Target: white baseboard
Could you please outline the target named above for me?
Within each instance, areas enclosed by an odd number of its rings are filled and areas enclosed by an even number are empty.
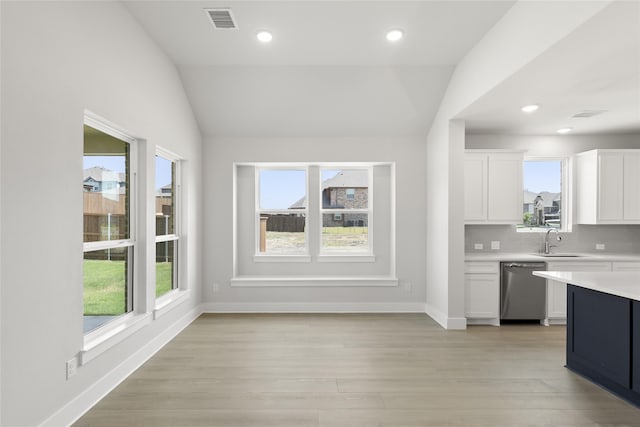
[[[445,329],[450,330],[462,330],[466,329],[467,325],[467,319],[464,317],[456,318],[458,317],[449,317],[445,314],[431,305],[427,303],[425,309],[425,313],[431,317]]]
[[[204,313],[424,313],[424,303],[405,302],[373,303],[224,303],[204,303],[202,306]]]
[[[197,306],[142,347],[127,359],[120,364],[43,422],[40,427],[70,425],[76,421],[86,412],[150,358],[193,321],[202,313],[201,307]]]

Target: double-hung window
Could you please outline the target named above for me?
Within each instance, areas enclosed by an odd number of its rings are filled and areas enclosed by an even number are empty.
[[[523,166],[523,181],[524,185],[523,200],[523,220],[516,230],[521,231],[544,231],[553,228],[563,231],[570,231],[568,195],[568,162],[566,158],[525,158]]]
[[[158,148],[155,159],[155,244],[156,281],[155,292],[157,298],[173,290],[178,288],[178,265],[179,233],[178,217],[179,207],[179,162],[177,156]]]
[[[346,168],[326,167],[320,167],[320,186],[319,191],[321,199],[320,210],[322,221],[320,254],[334,255],[347,254],[367,255],[372,252],[371,228],[372,218],[371,167],[350,167]]]
[[[107,127],[103,127],[98,123],[89,122],[84,125],[83,186],[83,278],[84,332],[88,333],[104,325],[109,322],[134,310],[134,286],[133,261],[135,241],[134,226],[135,222],[134,193],[135,139]]]
[[[256,254],[281,256],[309,255],[307,227],[308,211],[307,188],[307,166],[279,168],[271,167],[256,167],[256,215],[255,219],[256,227]]]

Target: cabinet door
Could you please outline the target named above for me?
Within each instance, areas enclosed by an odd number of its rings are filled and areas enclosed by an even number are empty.
[[[567,297],[566,284],[564,283],[551,280],[547,280],[547,318],[552,319],[566,319],[567,313]]]
[[[523,217],[523,159],[522,155],[507,154],[493,154],[489,156],[488,173],[488,184],[487,188],[488,196],[488,202],[487,219],[492,222],[511,223],[515,224],[522,223]]]
[[[499,318],[499,275],[495,274],[465,274],[465,315],[469,318]]]
[[[598,159],[598,221],[612,221],[619,222],[623,220],[623,157],[622,153],[600,153]]]
[[[623,219],[626,221],[640,222],[640,153],[625,153],[623,170],[624,175],[623,179],[624,183],[623,196],[624,200],[623,209]]]
[[[624,388],[631,388],[631,300],[571,285],[568,288],[569,307],[567,331],[567,367],[591,378],[598,378],[597,383],[607,386],[609,382],[620,385]]]
[[[479,154],[466,154],[464,166],[464,217],[465,221],[482,221],[486,220],[487,180],[487,156]]]
[[[632,310],[632,321],[633,323],[631,327],[633,335],[632,338],[632,353],[633,357],[631,370],[633,375],[632,380],[632,388],[635,392],[640,393],[640,357],[637,355],[640,355],[640,301],[633,301]]]

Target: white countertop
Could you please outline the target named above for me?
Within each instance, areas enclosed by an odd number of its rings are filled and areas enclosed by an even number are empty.
[[[617,261],[640,262],[640,254],[626,254],[604,253],[576,253],[577,257],[547,257],[533,253],[490,252],[467,252],[465,255],[465,261],[537,261],[554,262],[563,261],[567,262],[586,261],[609,261],[607,262]]]
[[[534,271],[533,275],[574,285],[589,289],[638,301],[640,301],[640,272],[570,272],[548,271]]]

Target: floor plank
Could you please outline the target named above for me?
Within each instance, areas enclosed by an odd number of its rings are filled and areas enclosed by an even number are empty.
[[[510,325],[499,327],[474,326],[465,331],[445,331],[426,315],[417,314],[203,315],[107,396],[77,422],[77,426],[226,426],[231,427],[272,426],[287,427],[429,426],[433,425],[472,426],[562,425],[567,426],[613,425],[640,426],[640,410],[565,369],[565,328],[560,326]]]

